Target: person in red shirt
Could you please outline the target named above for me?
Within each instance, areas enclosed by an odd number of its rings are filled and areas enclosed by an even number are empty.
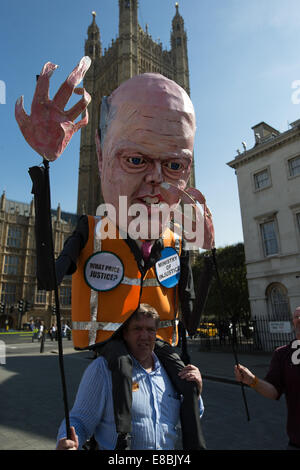
[[[277,348],[274,352],[271,361],[269,370],[264,380],[257,377],[247,368],[239,364],[235,366],[235,376],[238,381],[248,385],[264,397],[278,401],[282,394],[285,394],[288,414],[287,417],[287,432],[289,439],[287,450],[300,450],[300,305],[294,312],[292,320],[295,332],[296,338],[287,345]]]

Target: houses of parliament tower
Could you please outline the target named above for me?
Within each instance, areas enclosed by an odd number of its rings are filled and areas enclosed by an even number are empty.
[[[95,144],[95,132],[99,124],[101,97],[110,95],[121,83],[135,75],[141,74],[146,72],[159,73],[175,81],[190,94],[187,46],[187,37],[184,27],[184,21],[179,12],[178,2],[175,6],[175,14],[172,21],[171,36],[171,50],[164,50],[161,43],[154,41],[148,31],[148,26],[143,30],[138,21],[138,0],[119,0],[119,34],[117,39],[112,41],[111,46],[103,52],[102,48],[100,30],[96,22],[96,13],[92,12],[93,20],[88,29],[88,36],[85,42],[85,54],[93,60],[84,80],[84,86],[93,98],[89,106],[89,124],[81,130],[78,190],[77,213],[94,215],[98,206],[102,201],[101,190]],[[191,184],[194,185],[194,171],[192,171]]]

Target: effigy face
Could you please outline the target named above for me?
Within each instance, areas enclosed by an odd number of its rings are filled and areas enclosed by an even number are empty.
[[[170,183],[181,190],[185,189],[190,174],[192,161],[195,129],[195,121],[193,105],[185,91],[174,82],[158,74],[144,74],[133,78],[121,85],[110,97],[110,107],[107,131],[99,156],[99,167],[101,178],[102,191],[105,203],[115,207],[117,214],[123,213],[117,224],[125,229],[129,226],[136,216],[135,209],[140,208],[144,215],[142,222],[143,227],[148,232],[149,236],[143,238],[150,238],[151,224],[158,223],[158,232],[163,231],[163,222],[159,220],[158,214],[164,206],[172,210],[178,205],[179,197],[168,191],[163,191],[161,185],[165,183]],[[132,214],[128,213],[125,221],[124,207],[120,207],[120,196],[126,197],[127,208],[132,208]]]

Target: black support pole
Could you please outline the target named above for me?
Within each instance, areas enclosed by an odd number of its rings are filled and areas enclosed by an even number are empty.
[[[58,287],[56,274],[55,263],[54,248],[52,231],[51,208],[50,182],[49,171],[49,162],[44,158],[43,163],[45,170],[45,181],[48,200],[47,206],[49,209],[49,225],[51,234],[50,237],[51,250],[50,248],[51,255],[52,273],[54,280],[54,288],[55,298],[56,312],[57,330],[57,334],[59,357],[59,362],[63,395],[64,409],[66,428],[67,439],[71,439],[69,412],[66,384],[64,366],[62,336],[61,324],[60,307],[58,291]]]
[[[216,257],[216,248],[212,249],[212,256],[216,274],[217,281],[219,289],[223,311],[225,314],[225,303],[222,284],[221,281],[218,270],[217,262]],[[248,421],[250,421],[250,417],[247,402],[244,387],[244,383],[240,382],[241,386],[242,394],[245,407]],[[236,349],[234,345],[234,341],[232,341],[232,350],[234,357],[236,365],[240,364],[239,363]]]

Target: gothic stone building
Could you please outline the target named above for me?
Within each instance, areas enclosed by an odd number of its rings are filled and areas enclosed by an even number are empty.
[[[0,264],[1,268],[0,287],[0,299],[3,311],[0,315],[0,329],[7,325],[11,328],[18,328],[31,320],[43,320],[48,328],[56,320],[53,314],[54,292],[41,291],[37,289],[36,270],[35,222],[34,204],[21,203],[7,199],[3,192],[0,202]],[[57,257],[63,246],[64,241],[74,229],[77,219],[76,215],[64,212],[58,207],[56,211],[52,210],[52,224],[55,255]],[[66,276],[59,289],[61,314],[65,321],[70,321],[71,293],[71,276]],[[19,312],[18,307],[19,301],[23,301],[23,315]],[[25,313],[25,305],[27,305],[27,310]]]
[[[178,2],[175,6],[176,10],[175,15],[172,21],[171,40],[171,50],[164,50],[161,43],[154,41],[148,31],[148,26],[144,32],[138,22],[138,0],[119,0],[119,35],[117,39],[112,41],[111,46],[103,54],[99,29],[96,23],[95,12],[93,12],[93,20],[88,29],[88,35],[85,45],[85,52],[92,60],[92,64],[84,79],[84,86],[93,98],[89,106],[89,124],[81,130],[80,158],[77,213],[96,214],[97,206],[102,202],[101,191],[95,145],[95,131],[99,124],[100,106],[102,97],[110,95],[121,83],[135,75],[147,72],[160,73],[175,81],[190,94],[187,46],[187,37],[184,27],[184,21],[179,12]],[[194,185],[194,169],[191,178],[191,185]]]

